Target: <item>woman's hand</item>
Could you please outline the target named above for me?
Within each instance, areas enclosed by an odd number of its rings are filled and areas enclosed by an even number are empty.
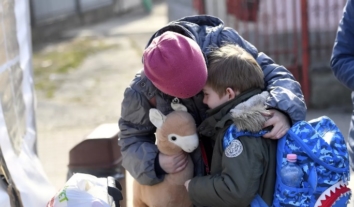
[[[176,173],[184,169],[187,165],[188,161],[188,157],[187,153],[185,153],[181,152],[181,153],[174,155],[167,155],[160,153],[159,154],[159,162],[160,166],[165,172],[169,174]]]
[[[265,138],[278,139],[282,137],[286,134],[290,127],[290,122],[287,116],[278,110],[277,110],[272,109],[268,110],[269,114],[264,114],[262,115],[269,116],[271,117],[265,122],[264,127],[264,128],[272,126],[273,127],[272,130],[264,135],[262,136]]]

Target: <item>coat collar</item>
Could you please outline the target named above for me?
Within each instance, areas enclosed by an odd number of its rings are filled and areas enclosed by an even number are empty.
[[[232,120],[232,117],[230,111],[232,109],[237,105],[247,100],[251,97],[253,96],[261,93],[261,89],[251,89],[244,92],[239,95],[234,99],[227,102],[213,109],[207,111],[208,118],[205,119],[198,128],[198,132],[199,134],[204,136],[211,137],[216,133],[217,129],[220,129],[224,127],[228,121]]]

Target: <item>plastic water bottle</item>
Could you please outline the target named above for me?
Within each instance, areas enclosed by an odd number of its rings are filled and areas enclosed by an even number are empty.
[[[297,155],[295,154],[287,154],[287,163],[281,170],[281,179],[283,183],[284,184],[290,187],[300,187],[301,181],[302,181],[303,173],[302,168],[298,165],[296,163],[297,159]]]

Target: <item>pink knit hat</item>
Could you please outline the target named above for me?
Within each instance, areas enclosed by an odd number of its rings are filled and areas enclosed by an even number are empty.
[[[144,70],[147,77],[161,91],[169,95],[180,98],[189,98],[201,91],[205,84],[207,79],[207,69],[203,54],[198,44],[190,38],[174,32],[167,31],[154,39],[150,45],[146,48],[143,55],[144,61]]]

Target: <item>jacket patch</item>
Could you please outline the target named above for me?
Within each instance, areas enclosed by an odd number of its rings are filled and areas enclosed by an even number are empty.
[[[225,151],[225,155],[230,158],[233,158],[238,156],[242,153],[243,149],[242,143],[237,139],[235,139],[235,141],[234,139],[226,149]]]

